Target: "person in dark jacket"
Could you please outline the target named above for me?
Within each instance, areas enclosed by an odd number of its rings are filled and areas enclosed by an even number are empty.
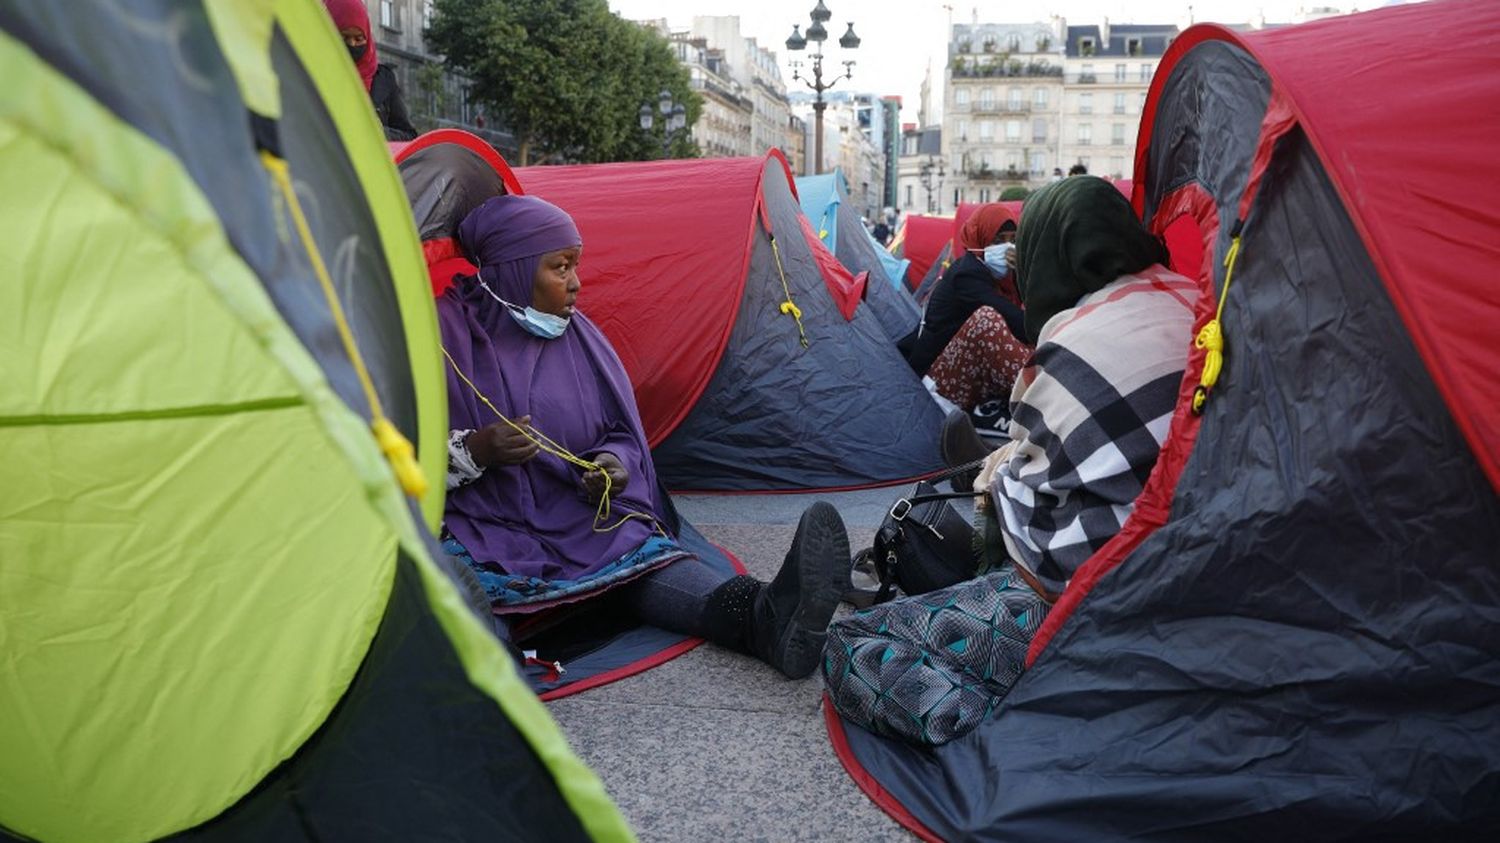
[[[388,141],[410,141],[418,135],[411,123],[392,66],[378,63],[376,47],[371,36],[367,9],[361,0],[324,0],[325,5],[347,47],[371,99],[372,104],[381,123]]]
[[[965,254],[939,279],[926,308],[922,328],[908,362],[918,374],[931,378],[938,394],[967,412],[984,401],[1007,396],[1032,348],[1017,337],[1024,337],[1024,315],[1016,288],[1014,239],[1018,225],[1012,212],[1001,203],[982,205],[969,219],[958,237]]]

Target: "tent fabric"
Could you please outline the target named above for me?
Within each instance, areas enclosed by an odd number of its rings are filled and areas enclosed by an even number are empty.
[[[419,446],[442,436],[440,387],[430,298],[404,292],[397,278],[421,278],[420,251],[366,98],[320,3],[286,0],[240,29],[215,25],[199,4],[146,1],[82,16],[54,4],[0,5],[0,68],[18,89],[0,101],[0,222],[11,237],[0,307],[12,327],[0,341],[0,424],[12,445],[0,473],[0,613],[6,619],[0,657],[0,837],[57,840],[152,839],[196,829],[204,836],[305,840],[367,820],[436,825],[480,796],[496,803],[523,791],[535,816],[500,807],[478,822],[526,838],[629,837],[620,815],[438,567],[415,501],[406,501],[370,431],[371,412],[323,293],[255,144],[282,151],[382,405]],[[447,700],[467,696],[496,739],[472,746],[468,757],[487,774],[452,794],[436,786],[453,772],[436,751],[457,741],[454,723],[424,703],[395,716],[411,740],[395,742],[382,719],[402,707],[397,691]],[[259,79],[252,66],[274,74],[277,96],[240,97],[240,78]],[[393,623],[422,626],[438,634],[388,636]],[[247,102],[279,106],[275,115],[247,111]],[[38,213],[42,197],[67,213]]]
[[[896,258],[867,231],[857,215],[843,200],[848,194],[848,183],[841,169],[828,174],[796,177],[796,189],[804,213],[813,223],[829,248],[848,266],[856,272],[873,267],[867,258],[873,256],[883,271],[883,276],[898,290],[903,287],[909,261]]]
[[[867,308],[857,308],[848,321],[841,315],[802,233],[802,217],[785,160],[775,151],[762,158],[718,159],[522,169],[517,174],[527,191],[555,202],[573,215],[585,239],[579,306],[606,332],[631,376],[659,474],[672,489],[711,491],[804,490],[886,485],[933,472],[943,466],[936,446],[942,415]],[[782,307],[789,291],[809,343],[803,348],[797,322]]]
[[[872,238],[862,223],[842,200],[848,189],[841,170],[827,175],[797,178],[796,185],[804,215],[810,220],[827,246],[852,273],[868,273],[873,282],[864,289],[864,302],[871,310],[892,342],[900,343],[917,329],[920,319],[920,311],[907,292],[903,280],[906,262],[893,257]]]
[[[928,275],[933,265],[940,260],[945,245],[952,241],[954,234],[954,218],[925,215],[908,214],[902,224],[902,230],[898,236],[901,243],[902,257],[911,261],[906,278],[910,289],[916,290]]]
[[[1500,665],[1493,657],[1493,630],[1500,615],[1500,505],[1483,453],[1499,414],[1463,377],[1443,384],[1444,351],[1421,339],[1428,282],[1440,272],[1456,312],[1485,313],[1499,222],[1448,182],[1453,173],[1472,181],[1496,169],[1465,143],[1493,132],[1500,113],[1475,114],[1477,90],[1493,98],[1500,55],[1429,51],[1398,68],[1403,77],[1448,81],[1428,87],[1397,84],[1387,56],[1410,47],[1413,32],[1438,45],[1500,30],[1500,10],[1479,2],[1415,5],[1249,35],[1201,25],[1177,38],[1153,80],[1134,181],[1134,202],[1158,234],[1179,223],[1204,237],[1198,323],[1211,319],[1225,281],[1223,260],[1236,233],[1241,243],[1223,313],[1224,367],[1200,416],[1190,409],[1206,353],[1194,350],[1162,456],[1125,528],[1080,570],[1032,645],[1031,666],[993,717],[968,736],[935,751],[915,750],[834,721],[829,730],[866,790],[931,839],[1026,840],[1123,839],[1480,840],[1500,834]],[[1386,106],[1419,114],[1435,165],[1410,167],[1366,155],[1395,148],[1409,128],[1380,121],[1352,90],[1379,91]],[[1407,212],[1412,197],[1433,197],[1432,237],[1453,229],[1472,236],[1443,242],[1469,262],[1431,268],[1435,238],[1410,247],[1371,219],[1423,220]],[[1396,256],[1426,246],[1421,272]],[[1289,103],[1294,127],[1266,117]],[[1257,152],[1266,149],[1268,167],[1254,177]],[[1447,209],[1466,218],[1447,230]]]
[[[392,142],[387,145],[399,167],[402,183],[416,223],[433,295],[438,296],[448,289],[457,275],[473,275],[477,270],[463,253],[458,241],[458,227],[472,210],[493,196],[524,193],[507,162],[492,147],[470,133],[452,129],[441,129],[426,133],[409,142]]]
[[[811,223],[805,216],[799,216],[798,221],[804,241],[839,312],[846,321],[851,320],[858,305],[866,297],[866,285],[869,279],[869,272],[862,272],[857,276],[842,264],[818,236]]]

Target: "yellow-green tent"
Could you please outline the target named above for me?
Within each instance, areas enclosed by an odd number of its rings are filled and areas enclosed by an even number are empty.
[[[565,839],[630,836],[594,775],[575,757],[500,649],[437,566],[428,528],[441,513],[446,419],[433,307],[406,197],[349,58],[317,0],[0,2],[0,397],[0,837],[57,841],[140,841],[166,837],[277,840]]]

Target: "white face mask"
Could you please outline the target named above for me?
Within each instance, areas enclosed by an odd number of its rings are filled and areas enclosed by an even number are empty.
[[[570,319],[539,311],[529,305],[524,308],[506,301],[498,296],[483,279],[481,273],[475,276],[480,284],[496,301],[505,306],[510,316],[527,332],[544,339],[555,339],[561,336],[570,324]]]
[[[1007,254],[1015,248],[1014,243],[1001,243],[988,246],[983,251],[983,262],[998,276],[1002,276],[1010,272],[1010,268],[1005,259]]]

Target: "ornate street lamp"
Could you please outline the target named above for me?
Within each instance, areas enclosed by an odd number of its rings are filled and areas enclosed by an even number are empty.
[[[801,76],[801,62],[793,61],[793,81],[801,80],[815,92],[815,173],[821,174],[823,170],[824,114],[827,104],[823,97],[823,92],[833,87],[841,79],[851,79],[854,60],[843,61],[844,73],[825,82],[822,69],[823,45],[829,34],[824,24],[831,18],[831,13],[822,0],[818,0],[817,4],[809,15],[811,21],[804,36],[799,25],[794,25],[794,30],[785,43],[788,50],[794,52],[804,51],[810,41],[816,45],[816,51],[812,57],[812,79]],[[853,23],[849,22],[846,32],[839,38],[839,44],[843,49],[852,50],[858,47],[862,40],[854,32]]]
[[[945,175],[944,165],[942,160],[929,155],[927,160],[922,163],[919,170],[919,178],[927,196],[927,213],[933,213],[934,209],[932,196],[934,189],[934,174],[936,178],[937,190],[940,196]]]
[[[670,147],[686,127],[686,110],[684,105],[676,102],[669,90],[663,89],[659,95],[657,106],[662,118],[663,132],[662,142],[663,158],[670,157]],[[655,125],[655,112],[650,102],[641,106],[638,113],[640,128],[649,134]]]

